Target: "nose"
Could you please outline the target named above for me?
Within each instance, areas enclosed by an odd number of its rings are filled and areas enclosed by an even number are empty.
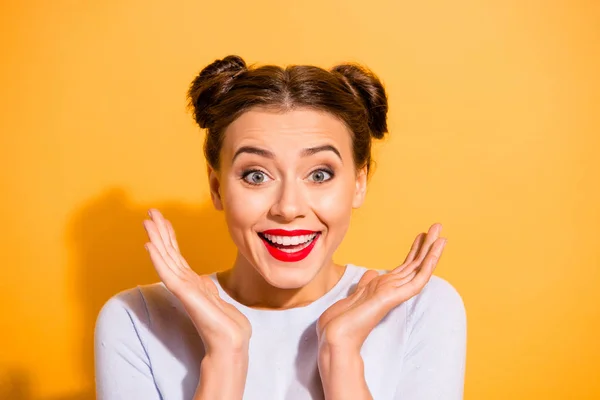
[[[298,218],[302,218],[306,216],[307,202],[300,183],[294,180],[290,179],[282,182],[279,188],[276,200],[273,204],[270,211],[271,215],[286,222],[292,221]]]

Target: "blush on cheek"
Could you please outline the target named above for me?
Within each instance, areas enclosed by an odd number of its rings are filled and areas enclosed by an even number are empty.
[[[323,192],[318,196],[314,197],[314,211],[319,219],[327,226],[327,235],[325,239],[333,251],[341,242],[349,226],[352,209],[352,198],[343,190],[337,190],[333,191]]]
[[[261,191],[243,190],[232,190],[228,195],[225,201],[224,208],[228,218],[228,223],[230,227],[239,230],[249,231],[263,220],[268,212],[271,201],[266,193]]]
[[[261,199],[260,196],[255,196],[241,193],[232,195],[227,201],[225,205],[230,210],[232,214],[239,214],[246,215],[246,218],[251,219],[253,215],[260,215],[262,211],[265,207],[265,199]]]
[[[340,187],[325,191],[320,191],[314,194],[313,199],[314,208],[319,214],[332,215],[340,214],[340,216],[349,216],[352,208],[352,193],[344,188]]]

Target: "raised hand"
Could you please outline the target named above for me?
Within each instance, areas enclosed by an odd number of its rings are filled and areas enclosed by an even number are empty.
[[[322,314],[317,323],[317,330],[320,348],[325,347],[330,350],[334,348],[344,351],[359,351],[370,332],[392,309],[419,293],[430,279],[445,246],[446,239],[439,237],[442,227],[440,223],[431,226],[427,234],[421,233],[417,236],[404,262],[392,271],[381,276],[377,271],[370,270],[365,273],[359,282],[356,289],[350,296],[335,303]]]
[[[180,300],[195,326],[205,346],[207,355],[217,353],[226,354],[247,349],[251,333],[251,327],[247,318],[232,305],[222,300],[214,283],[208,276],[196,274],[181,255],[171,223],[156,209],[149,210],[150,220],[144,220],[144,225],[150,241],[146,246],[158,275],[167,288]]]

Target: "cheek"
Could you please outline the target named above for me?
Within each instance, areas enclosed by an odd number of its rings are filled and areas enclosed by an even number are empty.
[[[344,232],[349,224],[352,210],[353,190],[347,183],[336,187],[327,188],[326,190],[322,190],[315,193],[313,202],[315,211],[323,222],[327,225],[330,231],[339,230]]]
[[[268,211],[268,202],[264,194],[259,191],[249,190],[233,183],[232,185],[225,186],[223,194],[223,204],[226,217],[231,230],[238,230],[247,229],[255,225]]]

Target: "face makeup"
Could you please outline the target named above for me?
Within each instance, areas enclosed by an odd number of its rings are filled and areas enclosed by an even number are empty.
[[[286,289],[301,288],[314,281],[317,276],[329,277],[334,276],[323,269],[334,265],[332,257],[349,227],[352,210],[362,202],[362,175],[358,174],[353,159],[352,135],[340,120],[329,114],[308,109],[299,109],[281,113],[271,110],[255,109],[243,113],[226,129],[221,156],[221,170],[211,172],[211,189],[218,209],[224,210],[229,232],[239,252],[234,268],[247,274],[258,272],[272,287]]]
[[[320,232],[307,230],[291,230],[273,229],[260,232],[259,236],[262,240],[271,256],[280,261],[287,262],[296,262],[304,259],[310,254],[320,236]]]

